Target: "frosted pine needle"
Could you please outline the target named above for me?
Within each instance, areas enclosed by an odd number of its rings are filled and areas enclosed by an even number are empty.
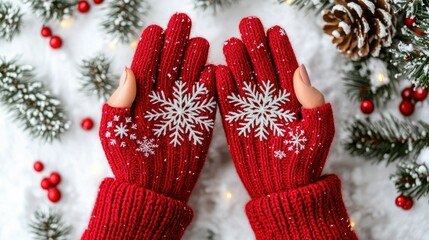
[[[119,77],[115,75],[111,72],[111,64],[109,60],[105,55],[100,53],[94,57],[89,58],[83,60],[80,67],[81,71],[80,78],[81,86],[80,90],[84,92],[89,95],[96,95],[100,100],[104,101],[108,99],[113,92],[116,87],[116,82],[118,81]]]

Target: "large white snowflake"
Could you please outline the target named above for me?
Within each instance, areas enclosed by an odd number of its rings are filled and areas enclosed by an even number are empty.
[[[139,145],[136,151],[141,152],[143,153],[145,157],[149,157],[149,155],[154,155],[155,153],[154,149],[159,147],[158,146],[158,145],[153,143],[156,140],[152,139],[148,139],[145,135],[142,140],[143,141],[137,140],[137,144]]]
[[[289,139],[285,140],[284,143],[290,145],[288,149],[290,151],[295,151],[295,153],[299,153],[299,151],[305,149],[305,144],[307,141],[307,137],[306,139],[304,130],[300,130],[298,127],[295,131],[290,131],[289,134]]]
[[[188,139],[195,144],[201,144],[204,138],[204,134],[202,130],[208,130],[214,127],[214,120],[209,118],[207,115],[215,110],[216,104],[213,97],[201,100],[202,96],[206,95],[208,90],[203,84],[197,83],[192,87],[192,91],[190,92],[184,81],[176,81],[173,90],[173,98],[166,98],[164,91],[157,92],[153,91],[150,95],[150,100],[152,104],[158,104],[161,106],[157,109],[152,109],[151,111],[147,111],[145,117],[151,121],[160,120],[159,123],[154,124],[154,128],[153,130],[156,136],[159,137],[168,133],[171,138],[171,143],[175,146],[180,145],[184,138],[184,134],[188,134]]]
[[[229,123],[239,121],[239,135],[247,136],[255,128],[255,136],[259,137],[260,141],[267,138],[269,128],[276,136],[284,136],[285,131],[283,128],[283,124],[279,121],[282,119],[287,122],[292,122],[295,118],[295,114],[281,106],[289,100],[290,93],[285,90],[280,90],[276,95],[276,87],[268,81],[259,85],[259,90],[253,83],[244,82],[243,89],[246,95],[244,96],[237,95],[234,93],[226,98],[230,101],[229,102],[240,109],[235,112],[230,112],[226,115],[226,119]]]

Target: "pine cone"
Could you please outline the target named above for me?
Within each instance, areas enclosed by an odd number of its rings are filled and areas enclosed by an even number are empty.
[[[326,11],[323,16],[325,23],[323,28],[324,32],[333,37],[332,42],[337,45],[338,50],[343,53],[346,57],[350,57],[355,60],[361,57],[364,57],[370,54],[375,57],[379,55],[381,47],[385,47],[390,46],[392,42],[392,38],[395,33],[395,28],[396,16],[392,4],[392,0],[336,0],[336,3],[331,10]]]

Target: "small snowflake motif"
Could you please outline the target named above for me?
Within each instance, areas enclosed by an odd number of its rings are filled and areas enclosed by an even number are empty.
[[[115,126],[115,131],[114,129],[115,135],[115,136],[119,136],[122,140],[122,138],[128,136],[128,133],[126,133],[130,130],[121,122],[120,124]]]
[[[295,151],[295,153],[299,153],[300,151],[305,149],[305,144],[307,141],[307,137],[306,139],[304,130],[300,130],[298,127],[295,131],[290,131],[289,134],[289,139],[284,141],[284,144],[290,145],[288,149],[290,151]]]
[[[109,121],[107,124],[107,128],[111,128],[112,126],[112,121]]]
[[[159,147],[158,146],[158,145],[153,143],[156,140],[152,139],[148,139],[145,135],[142,140],[143,141],[138,140],[137,143],[140,146],[135,151],[142,152],[145,157],[149,157],[149,155],[154,155],[155,153],[154,149]]]
[[[119,121],[120,117],[117,115],[114,116],[114,121]]]
[[[159,122],[155,123],[153,131],[157,137],[168,134],[171,138],[171,142],[174,146],[181,145],[185,138],[184,134],[187,134],[188,139],[194,143],[192,144],[202,144],[205,135],[204,134],[203,130],[208,131],[214,127],[214,120],[209,118],[207,115],[215,110],[216,104],[213,97],[201,100],[202,97],[207,95],[207,89],[204,84],[196,83],[190,92],[185,82],[176,80],[173,89],[173,98],[166,98],[164,91],[157,92],[153,91],[150,95],[150,100],[152,104],[158,104],[160,108],[147,111],[144,117],[151,121],[155,121],[159,120]]]
[[[286,153],[285,152],[281,150],[276,150],[278,151],[274,151],[274,156],[275,158],[282,159],[286,157]]]
[[[110,139],[110,145],[116,145],[116,140],[114,139]]]
[[[125,142],[121,142],[120,147],[124,148],[125,146],[126,148],[126,143]]]
[[[289,110],[284,109],[282,105],[289,101],[290,94],[285,90],[280,90],[276,95],[276,87],[268,81],[259,85],[259,91],[253,83],[244,82],[244,88],[245,96],[239,96],[234,93],[227,97],[230,103],[239,108],[236,112],[229,112],[226,116],[226,120],[230,123],[239,121],[239,126],[238,130],[240,135],[247,136],[254,130],[256,135],[260,140],[267,139],[268,133],[268,129],[272,130],[273,134],[276,136],[284,136],[285,132],[283,128],[283,124],[278,121],[283,120],[287,123],[292,122],[295,118],[295,113],[293,113]]]
[[[108,130],[105,134],[106,139],[107,138],[110,138],[111,136],[111,134]]]

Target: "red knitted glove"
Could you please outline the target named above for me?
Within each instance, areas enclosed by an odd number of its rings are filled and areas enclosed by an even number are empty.
[[[132,108],[113,108],[106,104],[103,108],[100,129],[100,139],[115,179],[105,179],[101,185],[89,225],[82,239],[180,239],[192,218],[193,212],[186,204],[204,163],[211,138],[216,108],[214,75],[216,70],[211,66],[205,67],[209,45],[204,38],[195,38],[188,40],[192,22],[186,14],[174,14],[171,19],[165,32],[157,25],[150,26],[144,30],[133,60],[131,68],[135,74],[137,83],[137,94]]]
[[[349,226],[347,213],[342,200],[339,178],[332,175],[320,178],[335,132],[331,106],[327,104],[313,109],[302,109],[295,95],[292,81],[294,72],[298,65],[285,31],[277,25],[269,29],[266,36],[261,22],[258,18],[251,17],[241,20],[240,29],[243,41],[233,37],[225,43],[224,52],[228,66],[219,66],[216,72],[218,94],[221,113],[226,134],[232,157],[238,173],[252,200],[246,205],[246,211],[257,239],[352,239],[357,238]]]

